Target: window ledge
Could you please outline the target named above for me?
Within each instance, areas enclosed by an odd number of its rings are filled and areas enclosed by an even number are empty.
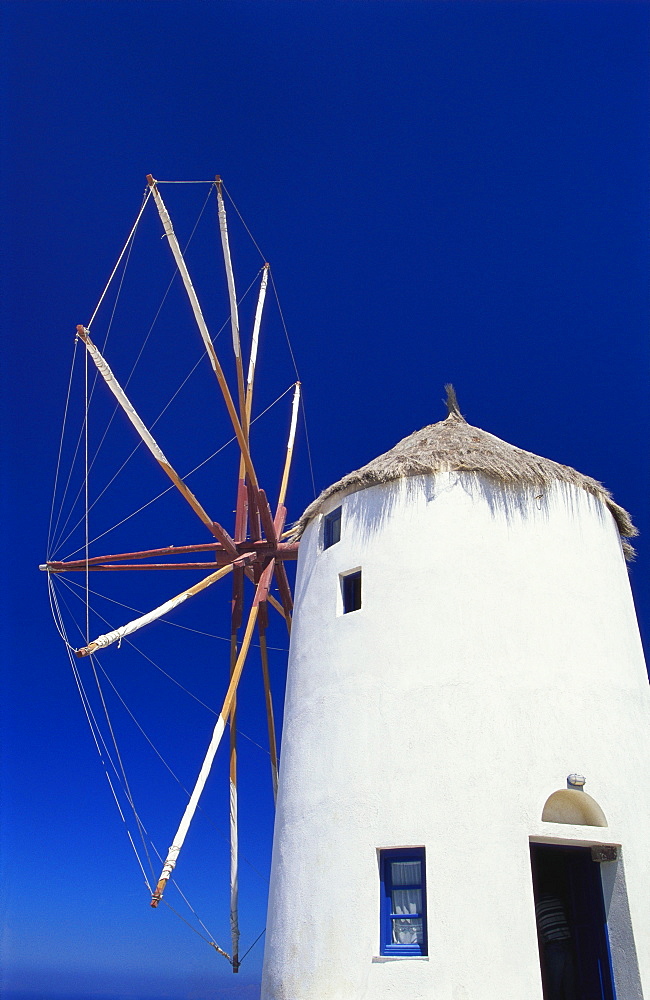
[[[390,956],[372,956],[372,963],[386,963],[402,961],[406,961],[410,962],[415,961],[422,961],[429,962],[429,955],[392,955]]]

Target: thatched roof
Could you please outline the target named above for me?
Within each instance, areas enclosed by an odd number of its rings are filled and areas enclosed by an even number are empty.
[[[446,419],[426,427],[409,435],[388,451],[329,487],[308,507],[292,529],[290,538],[299,539],[310,520],[319,513],[324,503],[338,492],[350,492],[408,477],[452,471],[478,473],[505,487],[512,487],[522,484],[544,489],[554,482],[567,483],[582,489],[598,499],[610,510],[617,524],[627,559],[634,557],[634,550],[625,539],[638,534],[628,513],[613,500],[611,494],[601,483],[568,467],[516,447],[487,432],[468,424],[460,412],[453,387],[447,386],[448,415]]]

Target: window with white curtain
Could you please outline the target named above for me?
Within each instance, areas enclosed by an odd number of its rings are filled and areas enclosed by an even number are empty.
[[[380,851],[381,903],[381,941],[380,954],[385,955],[427,955],[426,889],[425,874],[425,847],[386,849]]]

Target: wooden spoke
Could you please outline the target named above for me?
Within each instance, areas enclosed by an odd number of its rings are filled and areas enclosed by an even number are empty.
[[[273,518],[265,491],[261,489],[258,491],[259,503],[259,510],[262,527],[269,543],[275,547],[278,540]]]
[[[277,799],[278,779],[278,763],[276,738],[268,659],[268,651],[266,637],[266,622],[262,620],[261,613],[258,619],[258,631],[260,643],[260,650],[266,707],[270,754],[272,780],[274,803]]]
[[[264,306],[268,281],[269,264],[265,263],[263,270],[254,321],[248,372],[247,377],[246,400],[246,418],[247,426],[250,427],[252,408],[254,381],[256,367],[261,320]]]
[[[223,577],[233,569],[233,565],[228,565],[212,574],[193,586],[188,588],[155,609],[115,630],[100,636],[85,647],[75,650],[76,657],[85,657],[122,639],[167,614],[191,597],[202,591]]]
[[[234,544],[228,533],[216,522],[211,519],[196,497],[173,468],[130,402],[124,391],[113,374],[109,366],[97,348],[92,342],[88,331],[80,324],[77,328],[77,334],[84,344],[109,388],[152,455],[212,534],[221,541],[225,548],[236,554]]]
[[[289,583],[284,564],[280,562],[276,562],[275,567],[275,574],[281,598],[283,611],[288,631],[291,632],[291,615],[293,607],[293,602]]]
[[[87,565],[90,572],[103,570],[194,569],[212,568],[214,562],[128,563],[119,561],[130,559],[145,559],[159,555],[171,555],[197,552],[214,552],[216,565],[226,565],[234,559],[219,542],[185,546],[169,546],[164,548],[91,557],[87,560],[52,561],[38,566],[41,571],[56,573],[85,571]],[[282,561],[296,560],[299,543],[279,542],[274,548],[264,539],[251,540],[236,544],[236,559],[239,560],[248,555],[263,557],[271,555]]]
[[[233,269],[229,244],[225,204],[223,199],[221,179],[218,175],[215,179],[217,191],[218,211],[218,216],[230,304],[232,337],[236,366],[240,418],[246,437],[248,437],[248,423],[246,416],[244,381],[239,328],[238,310]]]
[[[152,191],[166,235],[189,299],[194,316],[224,398],[242,454],[248,476],[255,489],[259,487],[249,450],[247,439],[245,434],[211,338],[179,244],[173,229],[170,217],[166,209],[154,179],[151,175],[147,175],[147,181]]]
[[[286,495],[289,475],[292,459],[296,431],[298,410],[300,398],[300,382],[296,382],[292,404],[292,414],[287,449],[278,502],[278,507],[283,505]],[[282,533],[278,531],[278,537]]]
[[[230,735],[229,760],[230,843],[230,915],[232,950],[232,963],[234,972],[239,971],[239,943],[238,894],[238,786],[237,763],[237,701],[235,692],[229,714]],[[230,664],[230,677],[232,678],[237,662],[237,645],[238,631],[242,621],[243,603],[243,569],[236,567],[233,579],[233,591],[231,625]]]
[[[165,886],[173,871],[204,787],[225,729],[226,722],[230,713],[249,648],[260,604],[254,604],[250,612],[241,647],[239,651],[221,711],[217,720],[207,752],[196,783],[166,859],[156,888],[152,896],[151,905],[157,907],[162,897]]]

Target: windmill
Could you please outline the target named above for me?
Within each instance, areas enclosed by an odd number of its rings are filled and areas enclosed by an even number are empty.
[[[87,628],[86,642],[73,650],[76,657],[87,658],[158,620],[227,576],[232,575],[232,605],[230,629],[230,678],[203,763],[151,895],[151,907],[158,907],[173,871],[226,728],[230,731],[229,757],[231,870],[230,909],[232,955],[210,942],[230,960],[234,973],[239,969],[238,877],[237,690],[256,629],[259,641],[267,719],[273,795],[277,794],[278,760],[267,650],[268,605],[272,606],[291,630],[292,596],[284,562],[297,559],[297,543],[283,540],[286,514],[285,500],[292,461],[300,399],[300,382],[295,382],[288,437],[278,497],[274,512],[258,479],[250,448],[250,430],[259,336],[269,277],[268,262],[262,269],[253,327],[248,371],[245,379],[241,345],[237,295],[231,257],[223,186],[220,176],[210,185],[216,192],[219,226],[228,293],[237,390],[231,392],[207,325],[188,267],[157,181],[149,174],[142,208],[90,323],[77,326],[77,341],[86,348],[86,366],[90,360],[137,435],[213,539],[207,542],[90,556],[87,531],[83,558],[48,561],[40,567],[51,576],[67,573],[89,573],[145,570],[210,570],[205,577],[153,609],[106,633],[91,638]],[[211,515],[169,461],[91,336],[91,325],[133,237],[149,199],[155,203],[163,229],[226,408],[240,452],[233,534]],[[86,524],[88,516],[88,377],[86,373],[85,433],[86,437]],[[280,601],[269,591],[273,580],[277,583]],[[252,586],[249,599],[246,590],[247,580]]]
[[[256,627],[262,652],[273,782],[277,803],[262,989],[263,1000],[383,1000],[430,996],[453,1000],[548,1000],[553,995],[541,912],[552,887],[565,910],[579,1000],[641,999],[650,992],[650,904],[647,894],[647,817],[650,813],[650,702],[646,673],[625,564],[635,530],[628,515],[600,483],[572,469],[518,448],[466,422],[450,388],[446,419],[416,432],[324,491],[286,533],[284,504],[298,410],[297,385],[280,495],[274,514],[256,476],[249,445],[254,359],[245,382],[221,183],[215,182],[230,302],[237,390],[231,395],[156,181],[148,177],[148,196],[154,199],[240,449],[234,533],[214,521],[156,444],[83,326],[77,337],[159,465],[213,537],[212,542],[98,556],[45,564],[50,575],[152,565],[213,570],[204,579],[146,614],[86,643],[75,652],[83,658],[147,625],[230,573],[233,578],[229,684],[201,772],[150,898],[154,907],[162,899],[217,749],[230,721],[232,967],[239,969],[237,901],[237,793],[235,715],[237,687]],[[265,647],[268,603],[291,629],[281,772],[277,764]],[[151,559],[210,552],[214,562],[153,564]],[[294,609],[284,562],[298,560]],[[255,587],[241,641],[247,579]],[[262,276],[253,340],[264,300],[266,268]],[[278,583],[280,601],[268,591],[272,574]]]
[[[300,542],[283,730],[283,749],[272,864],[262,990],[262,1000],[437,997],[446,1000],[538,1000],[566,996],[587,1000],[640,999],[650,993],[650,907],[647,890],[647,818],[650,813],[650,693],[625,562],[634,526],[600,483],[569,468],[516,447],[466,422],[450,389],[447,418],[423,428],[325,490],[297,522],[292,537]],[[548,897],[556,914],[566,908],[565,925],[546,943]],[[558,963],[576,982],[557,984]]]

